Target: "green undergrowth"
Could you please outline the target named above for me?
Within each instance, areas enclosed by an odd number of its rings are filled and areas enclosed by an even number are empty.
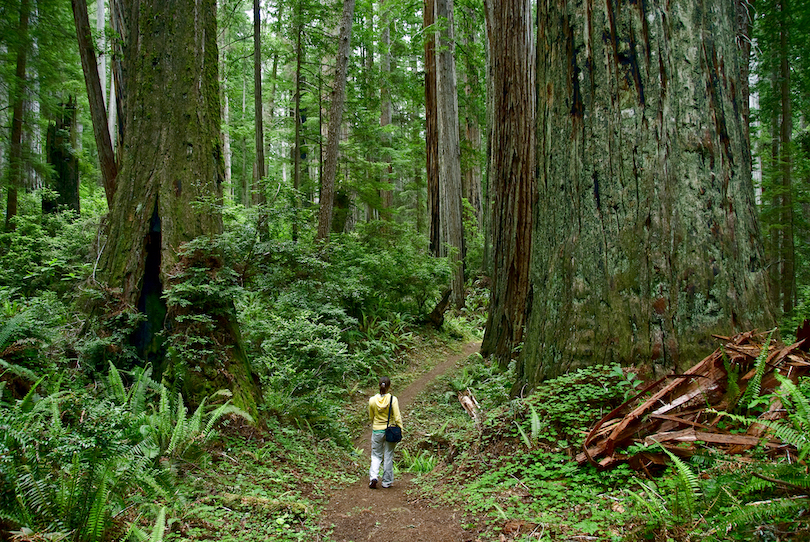
[[[573,459],[589,425],[624,400],[626,389],[636,384],[631,376],[614,367],[597,367],[580,370],[543,384],[528,398],[511,399],[508,394],[514,380],[511,371],[501,371],[475,355],[459,364],[457,371],[437,381],[409,410],[409,423],[422,429],[415,442],[408,442],[406,454],[436,457],[437,466],[432,473],[417,478],[418,490],[431,498],[462,510],[468,516],[466,528],[477,532],[482,540],[498,540],[502,534],[508,539],[556,540],[566,536],[582,536],[608,540],[622,537],[626,531],[629,498],[621,492],[632,477],[627,467],[602,474],[590,466],[580,467]],[[480,406],[480,420],[476,422],[461,408],[458,394],[472,393]]]
[[[245,425],[231,427],[215,447],[211,448],[206,464],[186,465],[180,491],[187,496],[185,504],[175,509],[165,541],[217,540],[222,541],[255,541],[322,540],[316,521],[330,489],[352,481],[355,455],[332,439],[317,438],[314,434],[274,423],[265,431],[257,431]]]
[[[542,384],[528,398],[509,398],[513,376],[475,356],[457,365],[456,371],[435,382],[407,411],[409,425],[420,429],[404,445],[399,461],[404,467],[418,473],[416,481],[420,495],[465,512],[467,529],[476,532],[480,540],[599,540],[622,541],[651,540],[665,542],[747,540],[810,540],[808,521],[810,482],[804,456],[810,449],[808,437],[810,383],[806,378],[795,385],[783,378],[773,397],[754,397],[749,402],[757,407],[746,415],[726,415],[731,432],[743,432],[774,398],[779,398],[789,414],[785,421],[771,424],[774,436],[798,449],[798,454],[775,454],[759,447],[742,459],[704,448],[687,460],[657,446],[651,451],[669,457],[668,464],[651,477],[624,464],[611,470],[600,470],[589,464],[578,465],[576,458],[588,429],[598,420],[634,393],[641,383],[631,371],[613,365],[581,369]],[[471,393],[480,405],[480,420],[472,420],[459,404],[459,392]]]

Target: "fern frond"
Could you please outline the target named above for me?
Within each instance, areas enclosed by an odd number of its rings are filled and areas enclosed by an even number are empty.
[[[521,426],[517,421],[513,421],[516,426],[523,440],[523,441],[527,448],[531,448],[531,442],[528,436],[524,430]]]
[[[188,438],[186,423],[186,409],[182,402],[182,397],[178,408],[177,417],[170,441],[165,453],[170,456],[171,456],[180,443]]]
[[[51,425],[52,431],[58,432],[62,429],[61,416],[61,411],[59,407],[59,401],[57,400],[50,401]]]
[[[66,476],[62,476],[59,481],[59,485],[56,495],[56,508],[62,523],[59,528],[64,528],[71,523],[70,519],[76,508],[75,504],[78,487],[77,481],[80,479],[82,466],[79,460],[79,454],[74,452],[71,462],[71,466]]]
[[[0,330],[0,348],[4,347],[10,340],[14,334],[23,328],[22,324],[24,323],[28,316],[26,312],[24,311],[17,314],[7,321],[5,325]]]
[[[531,412],[531,434],[532,440],[536,440],[539,437],[541,428],[541,423],[538,415],[533,405],[529,405]]]
[[[24,398],[18,403],[17,408],[18,412],[29,412],[33,407],[37,389],[47,377],[43,376],[34,384]]]
[[[151,534],[149,538],[149,542],[163,542],[163,538],[165,533],[166,513],[166,508],[162,507],[159,512],[156,521],[155,525]]]
[[[159,423],[159,428],[162,434],[168,434],[171,423],[171,408],[168,388],[164,384],[160,384],[160,394],[158,411],[157,411]]]
[[[53,515],[50,509],[50,504],[53,500],[52,486],[42,479],[35,477],[27,467],[26,472],[20,476],[17,482],[16,494],[18,506],[25,511],[25,515],[31,517],[39,517],[40,519],[53,520]]]
[[[189,420],[188,429],[189,434],[193,435],[200,434],[202,427],[202,420],[204,409],[206,402],[204,398]]]
[[[739,367],[730,363],[724,347],[722,347],[722,357],[727,376],[727,395],[729,403],[732,407],[736,405],[736,401],[740,398],[739,377]]]
[[[694,512],[696,498],[702,495],[700,485],[697,477],[685,462],[662,445],[659,444],[660,448],[667,454],[675,467],[677,477],[679,484],[684,491],[686,502],[686,509],[690,515]]]
[[[775,375],[780,384],[779,393],[782,400],[783,404],[792,406],[795,412],[790,416],[798,430],[810,431],[810,401],[793,382],[793,381],[777,372]]]
[[[724,532],[735,526],[742,525],[751,525],[776,518],[795,517],[800,510],[807,508],[807,498],[792,499],[787,498],[755,503],[749,503],[738,507],[729,513],[724,519],[723,523],[718,526],[718,532]]]
[[[748,384],[741,400],[740,403],[744,408],[750,408],[755,400],[759,395],[761,391],[761,383],[764,376],[771,338],[775,329],[770,331],[759,355],[756,360],[755,365],[756,370],[755,374]]]
[[[6,372],[10,372],[31,382],[37,381],[37,377],[35,373],[29,369],[15,364],[12,364],[0,358],[0,368],[4,369],[2,375]],[[2,346],[2,342],[0,340],[0,346]]]
[[[768,420],[722,412],[711,409],[707,409],[707,411],[725,416],[737,422],[750,425],[755,424],[762,425],[770,429],[773,435],[784,443],[794,446],[799,450],[799,455],[803,458],[810,450],[810,439],[805,431],[799,431],[778,420]]]
[[[108,509],[106,499],[109,493],[104,483],[99,489],[88,516],[86,529],[83,534],[82,538],[92,542],[96,542],[101,540],[103,534],[106,529],[106,522],[109,510]]]
[[[204,439],[207,440],[210,436],[214,426],[220,419],[222,417],[226,415],[231,414],[241,417],[250,423],[254,423],[254,420],[250,414],[236,406],[232,404],[228,401],[219,407],[213,412],[212,412],[203,432]]]
[[[135,415],[138,416],[144,413],[146,409],[146,393],[148,389],[158,389],[159,385],[151,379],[152,369],[151,365],[147,365],[143,370],[139,371],[134,384],[130,389],[127,399],[127,403],[130,407],[130,411]]]
[[[127,396],[125,388],[119,372],[113,363],[109,361],[108,384],[113,398],[117,404],[123,404],[126,402]]]

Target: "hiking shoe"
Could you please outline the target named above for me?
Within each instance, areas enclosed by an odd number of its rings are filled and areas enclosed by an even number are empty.
[[[375,478],[370,481],[369,486],[370,489],[376,489],[377,487],[378,480]]]

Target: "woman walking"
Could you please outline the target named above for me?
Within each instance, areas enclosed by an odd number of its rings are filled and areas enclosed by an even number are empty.
[[[375,395],[369,399],[369,414],[372,425],[371,448],[371,465],[369,473],[369,489],[377,489],[380,466],[383,465],[382,488],[388,488],[393,485],[393,455],[396,443],[386,441],[385,429],[389,426],[403,427],[397,398],[389,393],[391,382],[388,377],[381,377],[379,384],[379,394]]]

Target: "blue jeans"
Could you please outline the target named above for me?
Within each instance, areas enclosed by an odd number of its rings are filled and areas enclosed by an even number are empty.
[[[390,487],[393,483],[394,479],[393,470],[393,456],[396,443],[387,442],[385,439],[385,430],[372,431],[371,442],[371,465],[369,475],[370,480],[378,479],[381,463],[383,467],[382,487]]]

